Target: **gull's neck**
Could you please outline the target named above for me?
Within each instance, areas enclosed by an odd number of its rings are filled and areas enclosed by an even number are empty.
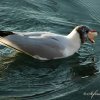
[[[77,29],[74,29],[70,34],[66,36],[66,41],[67,39],[66,44],[67,44],[65,50],[63,52],[64,56],[67,57],[72,55],[79,50],[79,49],[81,45],[81,41],[79,33],[75,30]]]
[[[77,29],[74,29],[70,34],[66,36],[69,40],[72,45],[72,49],[73,47],[77,52],[78,50],[79,49],[81,45],[81,41],[79,33],[75,30]]]

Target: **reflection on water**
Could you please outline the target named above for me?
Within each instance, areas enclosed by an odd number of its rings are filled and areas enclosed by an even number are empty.
[[[1,57],[0,58],[0,96],[3,98],[8,98],[9,96],[9,100],[12,98],[17,97],[25,99],[32,99],[36,100],[38,99],[47,100],[47,98],[51,98],[52,99],[57,98],[61,96],[67,95],[74,92],[84,88],[88,86],[86,85],[89,85],[93,79],[94,78],[89,78],[90,76],[94,76],[98,71],[97,65],[96,67],[97,58],[95,54],[93,46],[92,47],[89,43],[85,43],[80,49],[79,52],[70,57],[62,59],[45,61],[41,61],[33,58],[29,56],[22,53],[16,52],[15,50],[5,47],[1,46],[0,53]],[[89,76],[88,79],[81,79],[84,77]]]
[[[38,69],[42,68],[46,68],[51,71],[55,70],[56,69],[60,66],[65,66],[67,69],[69,65],[70,68],[68,69],[72,70],[70,72],[74,74],[72,75],[86,76],[84,75],[88,76],[86,75],[92,75],[97,71],[96,68],[97,68],[95,62],[96,64],[96,59],[97,59],[95,55],[94,53],[93,55],[93,52],[89,54],[87,52],[86,50],[87,50],[86,46],[83,46],[79,52],[73,56],[67,58],[55,60],[43,61],[38,60],[28,56],[22,53],[18,53],[15,51],[11,49],[4,47],[0,46],[3,48],[0,50],[1,54],[1,60],[0,58],[1,63],[1,66],[3,67],[0,67],[1,73],[3,69],[5,70],[9,68],[12,69],[10,68],[17,69],[15,68],[19,69],[23,69],[24,68],[20,66],[28,66],[36,69],[40,68]],[[75,60],[72,60],[73,59]]]
[[[98,71],[95,63],[93,60],[94,58],[90,55],[84,55],[85,53],[83,51],[70,57],[63,59],[54,60],[46,61],[42,61],[34,59],[33,58],[22,53],[15,53],[17,52],[13,50],[5,47],[6,48],[2,48],[1,51],[1,53],[3,49],[4,56],[0,60],[2,66],[0,68],[0,86],[2,93],[0,93],[0,95],[2,98],[7,97],[13,97],[15,96],[27,98],[31,98],[35,100],[37,98],[42,98],[45,100],[48,98],[49,98],[59,97],[60,95],[64,95],[70,92],[70,93],[80,89],[81,88],[85,88],[85,86],[91,82],[90,80],[85,84],[82,86],[78,83],[77,85],[76,82],[72,82],[77,80],[74,79],[80,78],[77,81],[81,80],[81,77],[89,76],[93,75]],[[9,53],[6,52],[6,58],[4,51],[6,51],[6,49],[8,49]],[[80,86],[79,88],[77,87]],[[10,57],[9,55],[10,53]],[[85,64],[82,64],[83,63]]]

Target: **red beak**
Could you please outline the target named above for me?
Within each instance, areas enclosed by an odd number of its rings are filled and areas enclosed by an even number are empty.
[[[91,43],[94,43],[95,42],[94,38],[95,38],[96,35],[97,37],[97,31],[93,30],[90,30],[88,33],[88,37]]]

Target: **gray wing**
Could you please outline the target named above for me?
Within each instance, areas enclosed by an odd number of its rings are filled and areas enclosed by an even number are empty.
[[[48,34],[53,34],[55,33],[45,32],[14,32],[15,34],[25,36],[25,37],[34,36],[38,37],[39,36],[40,38],[41,35]]]
[[[52,59],[60,57],[64,56],[63,55],[61,51],[64,49],[64,46],[60,45],[60,43],[59,39],[55,38],[54,36],[44,37],[31,37],[31,38],[24,36],[16,35],[17,34],[13,35],[10,35],[6,37],[2,38],[0,38],[0,42],[2,42],[2,43],[7,45],[8,46],[12,47],[20,51],[24,52],[29,55],[34,56],[38,56],[43,58]]]

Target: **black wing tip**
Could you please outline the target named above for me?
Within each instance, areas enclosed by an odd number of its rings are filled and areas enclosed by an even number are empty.
[[[13,35],[14,33],[10,31],[0,31],[0,35],[1,37],[5,37],[9,35]]]

